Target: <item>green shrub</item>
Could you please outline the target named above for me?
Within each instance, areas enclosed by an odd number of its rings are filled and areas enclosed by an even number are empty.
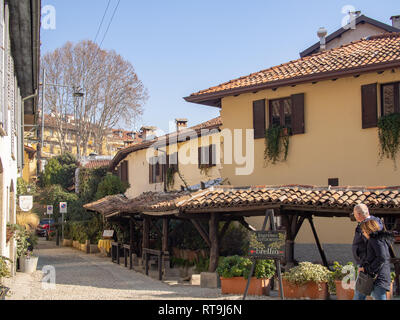
[[[74,155],[67,153],[63,154],[63,155],[50,159],[45,168],[44,172],[39,176],[39,180],[41,187],[48,187],[55,184],[61,185],[64,189],[68,189],[70,187],[74,185],[75,172],[77,168],[77,161]]]
[[[5,257],[0,256],[0,281],[2,278],[6,278],[11,276],[10,269],[8,263],[8,262],[12,263],[13,262],[9,259]]]
[[[120,178],[114,175],[110,174],[108,174],[101,182],[98,186],[96,197],[97,200],[101,199],[107,196],[120,194],[124,194],[129,187],[129,183],[121,181]]]
[[[331,271],[325,267],[321,265],[317,264],[313,264],[309,262],[302,262],[298,266],[291,269],[283,274],[283,278],[293,284],[299,285],[303,285],[309,282],[323,282],[328,283],[331,276]]]
[[[224,278],[241,277],[248,279],[253,263],[250,259],[242,257],[236,255],[224,258],[219,264],[217,269],[217,273]],[[257,260],[255,271],[253,276],[259,279],[268,278],[272,278],[276,271],[275,266],[273,260]]]
[[[221,241],[220,252],[221,256],[233,256],[235,255],[244,256],[248,254],[249,244],[249,238],[250,232],[245,228],[241,225],[236,223],[231,223],[231,224]],[[219,228],[222,228],[223,223],[221,223]]]

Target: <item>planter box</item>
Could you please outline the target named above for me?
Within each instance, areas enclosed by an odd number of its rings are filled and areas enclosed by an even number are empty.
[[[73,247],[77,249],[78,247],[78,245],[80,249],[80,245],[79,241],[73,241]]]
[[[73,242],[72,240],[64,239],[63,242],[62,246],[63,245],[65,247],[72,247],[73,243]]]
[[[244,294],[248,280],[243,277],[225,278],[220,277],[222,294]],[[254,277],[251,280],[248,292],[249,295],[255,295],[260,296],[265,295],[269,295],[270,291],[270,279],[258,279]]]
[[[88,246],[85,244],[80,244],[80,248],[79,248],[82,252],[87,253],[88,253]]]
[[[304,285],[300,286],[291,283],[283,278],[283,287],[285,298],[289,298],[296,299],[306,298],[314,300],[327,300],[329,296],[328,285],[327,283],[322,283],[310,282]],[[280,288],[279,290],[279,296],[280,294]]]
[[[100,252],[97,245],[90,245],[89,248],[89,252],[92,254],[98,253]]]
[[[33,256],[29,258],[29,259],[25,257],[20,257],[20,269],[22,273],[26,273],[30,274],[36,271],[37,267],[38,259],[40,258],[36,257],[33,257]]]
[[[335,280],[336,288],[336,292],[337,300],[353,300],[354,296],[354,293],[355,283],[353,280],[350,284],[351,288],[347,289],[343,288],[342,283],[342,281],[337,280],[336,282]]]

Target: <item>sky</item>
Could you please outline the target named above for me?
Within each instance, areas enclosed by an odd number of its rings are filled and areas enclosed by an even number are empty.
[[[316,33],[319,27],[324,26],[330,34],[341,27],[342,22],[346,17],[346,6],[352,6],[367,16],[391,25],[390,16],[400,15],[400,0],[331,0],[327,1],[313,0],[302,1],[288,0],[277,1],[263,0],[147,0],[143,1],[129,0],[121,0],[102,45],[103,49],[115,51],[132,63],[139,78],[147,89],[149,94],[149,99],[144,106],[144,113],[137,126],[156,126],[166,134],[175,118],[188,118],[190,127],[219,116],[219,109],[185,102],[183,98],[197,91],[255,72],[299,58],[299,53],[318,41]],[[100,44],[119,0],[42,0],[42,6],[51,5],[56,9],[55,29],[41,29],[42,55],[62,46],[68,41],[76,43],[82,40],[94,40],[108,3],[110,4],[97,40]],[[123,129],[134,130],[126,126]]]

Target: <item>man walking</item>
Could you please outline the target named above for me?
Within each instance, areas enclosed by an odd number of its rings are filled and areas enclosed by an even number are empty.
[[[359,204],[354,208],[353,213],[355,218],[358,223],[358,225],[356,229],[352,247],[354,259],[355,259],[356,263],[359,267],[359,272],[364,270],[360,267],[365,261],[367,254],[367,240],[364,236],[361,229],[361,224],[366,221],[371,219],[376,221],[379,225],[381,230],[383,230],[383,225],[382,220],[374,216],[370,215],[368,207],[364,204]],[[354,300],[364,300],[365,296],[355,290]]]

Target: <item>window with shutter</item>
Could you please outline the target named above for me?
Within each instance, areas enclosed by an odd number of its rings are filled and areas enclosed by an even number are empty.
[[[209,163],[210,167],[216,166],[217,165],[216,150],[216,145],[210,145],[209,148]]]
[[[377,127],[378,119],[378,108],[377,85],[375,82],[374,84],[364,85],[361,90],[362,92],[362,128],[365,129],[370,128]]]
[[[303,94],[296,94],[291,97],[292,111],[291,127],[293,135],[302,134],[306,133],[305,132],[305,118],[304,114],[305,112],[305,95]]]
[[[256,101],[253,102],[253,121],[254,135],[254,139],[258,139],[263,138],[265,137],[266,129],[266,113],[265,107],[266,109],[266,103],[265,98],[264,100],[260,100]]]
[[[382,114],[383,116],[388,115],[394,113],[399,113],[400,111],[400,82],[396,82],[396,83],[385,84],[381,86],[382,106]]]

